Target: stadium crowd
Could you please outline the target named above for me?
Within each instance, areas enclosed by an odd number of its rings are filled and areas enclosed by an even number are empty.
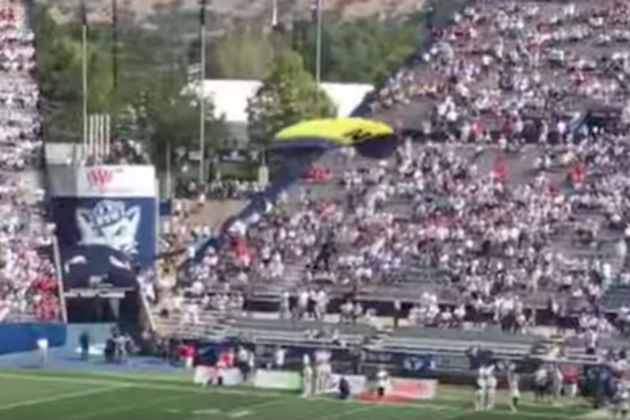
[[[627,2],[515,2],[482,0],[455,16],[453,26],[435,32],[435,44],[422,54],[420,62],[398,71],[376,90],[369,102],[373,115],[404,129],[393,156],[379,161],[367,160],[347,149],[330,151],[317,164],[307,167],[298,182],[274,202],[266,201],[264,210],[231,224],[221,246],[207,247],[199,261],[187,267],[156,302],[182,315],[182,323],[198,323],[200,310],[242,311],[245,294],[265,289],[279,296],[279,317],[323,319],[337,290],[347,297],[338,308],[341,322],[376,324],[376,310],[361,303],[358,294],[390,295],[395,326],[402,317],[407,324],[459,329],[466,323],[480,326],[496,324],[506,331],[523,334],[536,325],[551,325],[580,339],[590,352],[600,351],[601,338],[630,331],[630,305],[609,306],[606,292],[615,285],[630,285],[630,262],[628,258],[630,198],[630,97],[627,84],[630,73],[630,9]],[[415,304],[403,310],[403,296]]]
[[[630,10],[626,1],[604,0],[593,3],[578,1],[569,3],[553,2],[507,2],[491,0],[480,2],[455,15],[454,24],[443,29],[435,29],[433,46],[421,55],[422,64],[403,68],[390,77],[382,87],[375,92],[371,106],[374,113],[398,124],[408,116],[409,121],[403,121],[405,126],[417,126],[427,133],[444,132],[453,140],[472,141],[490,141],[493,132],[502,134],[499,139],[509,139],[511,144],[524,138],[542,143],[570,139],[572,132],[569,128],[586,107],[598,104],[623,108],[623,115],[619,122],[627,126],[630,121],[630,107],[627,101],[630,64],[628,53]],[[414,121],[422,121],[421,127]]]
[[[15,319],[27,319],[33,316],[42,319],[57,319],[60,313],[55,272],[50,256],[52,226],[45,222],[42,205],[44,193],[28,170],[40,164],[41,154],[41,119],[38,111],[39,101],[39,91],[31,73],[36,67],[34,37],[26,22],[26,13],[21,4],[10,0],[2,0],[0,4],[0,240],[2,247],[0,257],[0,322]]]
[[[309,179],[262,212],[232,224],[224,247],[208,249],[200,262],[185,274],[184,284],[202,284],[206,290],[243,290],[261,284],[281,287],[280,313],[321,317],[326,311],[329,285],[352,286],[355,292],[376,285],[403,285],[410,267],[431,267],[431,284],[438,286],[421,294],[406,286],[419,300],[406,315],[409,323],[455,327],[465,321],[500,324],[507,331],[522,331],[539,321],[527,306],[528,295],[548,296],[547,322],[577,331],[588,339],[630,326],[629,307],[622,306],[613,320],[606,319],[603,298],[608,286],[630,282],[627,248],[630,232],[627,222],[630,210],[629,151],[630,102],[627,87],[630,65],[628,50],[630,10],[626,2],[608,0],[592,3],[482,1],[455,16],[453,26],[434,32],[435,42],[418,63],[398,71],[377,90],[370,102],[373,114],[396,124],[406,117],[405,128],[423,121],[401,144],[392,158],[377,162],[352,158],[345,151],[328,153],[333,164],[318,164],[328,175],[319,179]],[[359,303],[348,300],[341,308],[342,320],[370,318]],[[343,193],[317,194],[320,184],[339,186]],[[480,155],[493,155],[493,164],[484,169]],[[607,109],[597,122],[590,111]],[[433,143],[439,138],[455,144]]]

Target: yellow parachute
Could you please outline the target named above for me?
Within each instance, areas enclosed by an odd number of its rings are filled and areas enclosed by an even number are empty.
[[[356,147],[359,152],[368,156],[377,157],[394,149],[396,141],[393,129],[383,122],[361,118],[346,117],[348,118],[337,118],[319,119],[304,121],[288,127],[276,134],[272,150],[291,149],[327,149],[339,147]]]

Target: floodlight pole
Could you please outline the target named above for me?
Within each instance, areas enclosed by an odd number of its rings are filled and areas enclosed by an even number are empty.
[[[198,177],[199,187],[202,187],[205,182],[205,112],[205,97],[204,86],[206,70],[206,6],[207,0],[200,0],[200,53],[201,59],[200,61],[199,96],[199,173]]]
[[[316,58],[315,62],[316,66],[315,73],[316,83],[318,91],[317,90],[316,99],[317,109],[319,109],[319,92],[321,81],[321,66],[322,44],[322,12],[323,0],[317,0],[316,19],[317,20],[316,27]]]

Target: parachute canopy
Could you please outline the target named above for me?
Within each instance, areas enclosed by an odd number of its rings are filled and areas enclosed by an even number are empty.
[[[352,118],[348,117],[310,120],[298,123],[282,130],[276,135],[273,149],[298,148],[324,149],[354,146],[367,141],[391,138],[394,133],[391,127],[382,122],[361,118]]]

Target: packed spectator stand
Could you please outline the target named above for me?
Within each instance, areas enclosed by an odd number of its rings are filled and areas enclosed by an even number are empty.
[[[36,66],[34,36],[27,23],[26,10],[19,1],[3,0],[0,4],[0,119],[2,126],[0,130],[0,241],[2,248],[0,259],[0,322],[17,320],[22,321],[34,319],[54,320],[60,318],[60,308],[57,291],[57,283],[51,249],[53,227],[46,223],[43,205],[44,192],[38,183],[36,172],[39,168],[41,157],[41,118],[38,111],[39,93],[33,74]]]
[[[394,323],[407,325],[386,340],[402,343],[435,336],[435,330],[499,330],[494,340],[501,342],[516,334],[528,336],[544,327],[560,332],[570,345],[582,347],[578,355],[600,356],[606,345],[618,346],[630,325],[630,260],[628,256],[630,195],[629,160],[630,96],[627,89],[630,72],[630,9],[627,2],[610,0],[562,2],[479,0],[455,15],[451,26],[433,31],[434,43],[386,81],[366,100],[372,118],[385,120],[402,132],[402,142],[392,157],[378,161],[356,155],[350,148],[329,151],[276,199],[265,201],[265,209],[231,223],[221,246],[207,246],[201,259],[180,272],[176,288],[164,287],[157,294],[158,319],[180,333],[197,328],[199,335],[215,333],[217,321],[239,324],[244,310],[271,306],[280,318],[294,318],[300,331],[302,319],[333,319],[367,324],[380,331],[377,318],[394,316]],[[205,324],[214,322],[209,332],[202,329]]]

